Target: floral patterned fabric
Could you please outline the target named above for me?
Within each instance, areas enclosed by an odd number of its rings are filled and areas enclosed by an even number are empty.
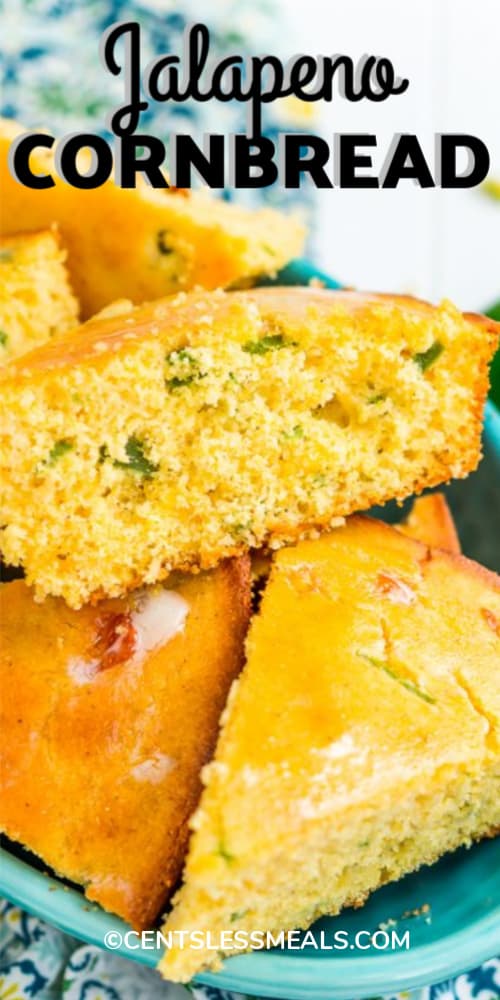
[[[163,982],[156,972],[92,946],[83,944],[6,902],[0,906],[0,1000],[113,1000],[191,1000],[242,1000],[241,995],[206,987],[184,987]],[[500,1000],[500,959],[493,959],[478,969],[438,985],[388,996],[382,1000]]]
[[[284,0],[251,0],[246,4],[233,0],[215,0],[208,7],[199,0],[74,0],[0,0],[1,41],[0,46],[0,115],[18,120],[30,128],[47,128],[56,135],[87,131],[111,136],[104,125],[107,114],[124,101],[123,75],[114,77],[99,63],[98,52],[102,31],[115,22],[133,20],[141,24],[141,65],[143,69],[154,58],[167,53],[181,54],[185,27],[200,20],[209,25],[211,40],[211,56],[217,60],[229,54],[274,53],[286,59],[301,46],[291,33],[276,32],[276,25],[285,19]],[[246,105],[236,102],[189,102],[152,103],[141,115],[140,131],[166,139],[171,132],[188,132],[201,144],[203,132],[245,132]],[[287,98],[264,107],[263,134],[276,141],[279,131],[304,131],[304,119],[315,115],[315,106]],[[238,192],[238,201],[252,203],[265,201],[284,206],[293,196],[294,208],[312,209],[314,188],[307,182],[298,192],[291,193],[278,186]],[[287,50],[279,51],[284,37],[287,41]],[[227,189],[224,195],[230,199],[235,193]]]

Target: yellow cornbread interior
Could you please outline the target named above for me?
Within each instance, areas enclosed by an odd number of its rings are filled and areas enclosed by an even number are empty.
[[[82,191],[62,181],[55,172],[53,151],[35,149],[30,158],[31,169],[36,173],[53,175],[55,186],[44,190],[32,190],[16,182],[8,170],[8,150],[13,139],[24,131],[17,123],[0,119],[0,185],[3,197],[0,231],[8,234],[58,223],[69,252],[68,260],[72,281],[81,303],[83,316],[87,318],[116,298],[126,297],[137,303],[199,285],[210,289],[252,279],[261,274],[273,273],[302,251],[305,229],[298,220],[271,209],[249,210],[213,197],[204,191],[155,190],[139,175],[136,189],[121,189],[111,179],[99,188]]]
[[[78,303],[71,290],[65,265],[66,255],[55,232],[48,231],[0,239],[0,365],[32,349],[78,324]]]
[[[211,931],[213,941],[222,930],[273,931],[307,927],[316,918],[362,902],[371,890],[500,827],[500,691],[497,679],[500,659],[500,580],[462,557],[431,550],[370,518],[354,518],[330,534],[277,553],[258,617],[254,618],[247,641],[247,663],[230,696],[214,761],[204,771],[205,791],[191,824],[193,831],[183,884],[164,927],[174,943],[161,962],[161,972],[169,979],[187,981],[202,968],[221,964],[215,952],[178,947],[177,931]]]
[[[38,594],[59,594],[75,607],[96,595],[115,596],[140,583],[158,581],[173,568],[207,567],[250,546],[280,545],[350,512],[467,473],[478,462],[481,413],[493,337],[445,303],[435,310],[379,298],[303,289],[268,289],[251,292],[191,293],[86,324],[77,332],[15,364],[3,380],[4,434],[1,463],[2,548],[8,563],[22,563]],[[423,368],[420,360],[441,345],[433,363]]]

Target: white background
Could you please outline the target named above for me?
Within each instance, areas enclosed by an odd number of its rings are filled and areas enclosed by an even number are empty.
[[[345,53],[357,59],[366,53],[389,56],[399,74],[410,79],[408,92],[379,104],[364,101],[354,105],[339,97],[330,105],[315,105],[320,111],[321,129],[327,136],[334,132],[374,132],[378,137],[380,152],[373,161],[380,166],[394,132],[417,133],[427,154],[433,151],[433,133],[450,131],[477,134],[488,146],[492,159],[491,173],[500,178],[500,0],[299,0],[285,0],[287,20],[301,52],[315,54]],[[323,190],[319,192],[318,233],[315,256],[321,265],[344,282],[368,289],[408,291],[436,300],[447,295],[463,308],[483,308],[500,297],[500,202],[493,202],[477,189],[457,191],[423,190],[406,181],[396,191]],[[318,131],[318,122],[308,123],[305,131]]]

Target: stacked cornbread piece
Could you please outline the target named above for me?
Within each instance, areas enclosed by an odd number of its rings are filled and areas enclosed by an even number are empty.
[[[247,665],[232,690],[214,760],[204,771],[205,790],[192,822],[193,833],[182,886],[164,928],[173,945],[160,964],[165,977],[187,981],[203,967],[220,967],[220,957],[210,949],[210,942],[222,940],[222,931],[279,931],[307,927],[317,918],[350,905],[360,906],[373,889],[476,839],[500,830],[500,578],[459,556],[433,549],[376,520],[355,517],[328,535],[281,550],[275,557],[258,616],[253,619],[246,645]],[[205,935],[206,950],[181,946],[194,928]]]
[[[7,363],[0,376],[3,413],[0,459],[1,545],[6,561],[23,569],[26,577],[1,587],[2,829],[63,876],[82,885],[90,898],[141,929],[158,922],[185,872],[164,928],[184,932],[160,963],[163,975],[182,981],[221,961],[209,950],[178,945],[192,931],[278,931],[307,926],[317,917],[361,902],[378,886],[500,828],[500,584],[497,577],[461,556],[452,518],[440,494],[419,499],[406,522],[394,528],[355,513],[470,473],[478,463],[488,364],[498,339],[498,326],[444,304],[436,308],[410,298],[297,288],[221,290],[282,262],[293,242],[288,222],[241,217],[181,193],[118,192],[111,184],[89,200],[87,218],[74,210],[74,192],[59,182],[46,198],[15,191],[7,228],[58,224],[68,248],[67,265],[87,321]],[[133,305],[195,282],[208,286]],[[260,598],[251,609],[251,557]],[[265,228],[276,238],[259,256]]]
[[[1,541],[6,560],[23,566],[39,597],[59,595],[75,608],[103,596],[117,596],[141,584],[158,582],[171,571],[212,567],[223,559],[263,545],[274,547],[327,527],[352,512],[467,474],[478,462],[488,363],[496,341],[495,325],[463,315],[447,303],[435,309],[417,300],[302,288],[271,288],[237,292],[187,292],[90,323],[8,366],[1,377],[4,433],[0,461]]]
[[[2,192],[2,214],[0,230],[7,235],[40,229],[57,223],[68,251],[68,266],[73,286],[80,302],[83,317],[88,318],[115,299],[125,297],[137,303],[184,289],[200,286],[210,289],[251,282],[259,275],[273,273],[302,250],[305,229],[299,220],[269,209],[251,211],[212,197],[204,192],[172,188],[153,190],[140,175],[135,189],[121,189],[111,179],[101,187],[83,192],[59,179],[54,166],[55,150],[35,149],[29,158],[33,173],[54,176],[55,186],[44,190],[31,190],[14,180],[9,170],[8,155],[12,142],[25,131],[19,124],[0,118],[0,188]]]
[[[87,896],[141,929],[150,926],[164,907],[181,874],[188,838],[188,821],[201,792],[200,770],[213,754],[221,713],[231,684],[243,665],[243,644],[250,614],[250,570],[248,556],[222,564],[210,573],[170,579],[169,586],[145,587],[123,598],[106,600],[75,612],[55,597],[38,604],[23,580],[14,581],[0,588],[1,775],[4,788],[0,809],[2,831],[26,845],[57,872],[85,887]]]

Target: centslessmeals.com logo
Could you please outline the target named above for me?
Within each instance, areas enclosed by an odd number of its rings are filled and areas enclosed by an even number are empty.
[[[162,932],[157,930],[119,932],[111,930],[106,933],[103,940],[104,946],[110,950],[124,949],[129,951],[146,950],[158,950],[173,948],[216,951],[225,953],[274,948],[300,951],[310,948],[320,951],[370,950],[385,951],[409,950],[411,946],[410,931],[399,932],[393,928],[389,930],[380,928],[374,931],[360,930],[352,934],[345,930],[306,932],[296,930],[273,933],[267,931],[223,930],[217,933],[199,930]]]

